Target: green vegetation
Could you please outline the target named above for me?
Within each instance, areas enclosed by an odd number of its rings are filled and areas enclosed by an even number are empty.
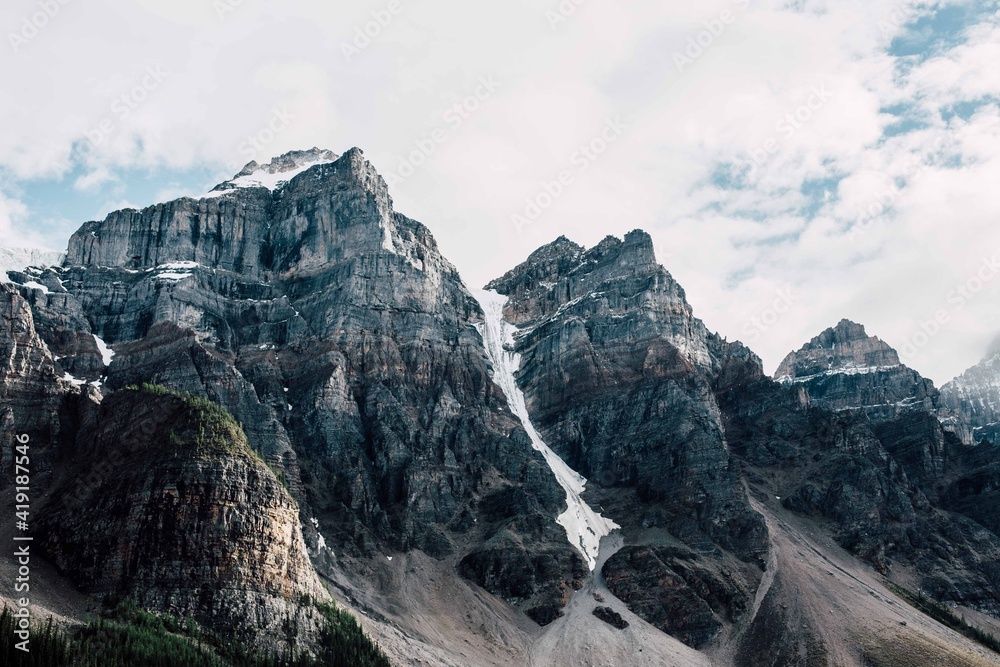
[[[45,624],[32,628],[29,654],[17,650],[15,644],[18,640],[13,634],[17,620],[6,606],[0,614],[0,664],[12,667],[367,667],[390,667],[389,661],[377,646],[365,635],[355,619],[350,614],[331,605],[316,605],[312,608],[322,621],[317,639],[318,656],[294,650],[294,637],[299,633],[288,620],[285,625],[289,647],[279,654],[261,655],[246,644],[202,630],[190,619],[182,620],[148,613],[132,602],[125,602],[109,615],[91,621],[81,628],[70,632],[62,630],[49,619]]]
[[[132,385],[125,390],[161,397],[177,399],[183,403],[189,418],[182,423],[176,425],[176,430],[169,432],[169,440],[174,456],[192,456],[202,458],[209,458],[219,455],[249,455],[263,462],[258,453],[251,448],[241,426],[234,416],[222,407],[208,399],[196,396],[159,385],[145,383],[140,386]]]
[[[912,592],[886,579],[886,586],[894,593],[915,608],[937,621],[957,632],[995,652],[1000,653],[1000,640],[994,635],[976,626],[969,624],[964,617],[958,614],[946,605],[931,599],[919,592]]]
[[[291,490],[286,477],[285,472],[277,467],[267,463],[267,466],[285,489],[287,491],[291,492]]]
[[[27,654],[17,648],[17,643],[23,640],[13,634],[18,625],[18,620],[14,616],[12,610],[5,605],[0,615],[0,664],[12,667],[41,667],[71,665],[71,646],[67,637],[50,618],[42,625],[32,627],[30,637],[30,653]]]

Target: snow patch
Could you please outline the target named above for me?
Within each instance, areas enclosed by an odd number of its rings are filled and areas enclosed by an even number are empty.
[[[101,338],[95,335],[94,334],[94,339],[102,358],[104,366],[106,367],[110,366],[115,354],[115,353],[107,343]]]
[[[777,378],[777,382],[786,385],[804,383],[820,378],[841,375],[845,375],[849,376],[870,374],[882,372],[893,371],[901,369],[903,365],[879,366],[869,366],[865,367],[854,365],[843,366],[807,376],[793,377],[787,374]]]
[[[67,381],[71,383],[75,386],[82,386],[88,383],[84,380],[81,380],[76,378],[67,372],[61,379]]]
[[[291,170],[280,172],[272,172],[265,166],[250,174],[238,177],[224,183],[226,188],[214,190],[198,198],[205,199],[217,197],[245,188],[265,188],[272,192],[281,188],[295,177],[313,167],[324,164],[329,164],[335,161],[334,159],[318,159],[313,161],[303,163]]]
[[[35,281],[29,281],[23,284],[26,287],[42,291],[45,294],[50,294],[49,288]]]
[[[167,281],[176,282],[183,280],[192,276],[194,274],[188,273],[166,272],[156,274],[155,277],[158,280],[162,279]]]
[[[200,267],[199,263],[191,261],[180,261],[176,262],[158,264],[156,268],[158,270],[191,270]]]
[[[317,518],[311,518],[310,521],[317,533],[317,549],[319,553],[326,551],[333,552],[327,545],[325,538],[319,530],[319,523]]]
[[[503,319],[503,310],[508,298],[494,291],[476,290],[472,294],[479,302],[485,314],[485,322],[476,326],[483,339],[487,354],[494,367],[494,380],[503,391],[513,412],[520,420],[531,440],[533,447],[542,454],[566,494],[567,510],[557,518],[557,523],[563,526],[566,531],[569,542],[583,554],[591,571],[596,568],[601,539],[620,526],[610,519],[602,517],[581,499],[580,495],[585,491],[586,479],[573,470],[547,446],[532,424],[526,406],[524,396],[517,384],[515,374],[521,364],[521,355],[513,351],[514,339],[518,329]]]

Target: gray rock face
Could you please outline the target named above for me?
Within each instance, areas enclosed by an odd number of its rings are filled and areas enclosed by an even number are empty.
[[[603,514],[623,526],[627,539],[638,539],[647,532],[665,531],[700,550],[716,554],[735,570],[740,558],[756,564],[765,552],[766,531],[760,517],[752,511],[730,455],[712,385],[723,361],[712,353],[724,349],[748,359],[757,359],[748,351],[713,337],[693,314],[681,288],[655,260],[651,239],[645,232],[634,231],[621,240],[610,237],[588,251],[562,238],[532,254],[526,262],[486,287],[509,296],[506,317],[521,328],[515,347],[523,356],[518,381],[524,391],[532,419],[546,442],[572,467],[591,480],[587,491],[604,506]],[[639,616],[670,631],[660,616],[682,609],[631,594],[662,575],[652,572],[629,575],[616,569],[616,579],[642,581],[646,584],[622,586],[622,598]],[[699,646],[715,635],[709,629],[683,638]],[[684,593],[697,599],[702,587]],[[620,566],[628,570],[633,560],[625,559]]]
[[[357,148],[340,156],[313,148],[248,167],[202,199],[183,199],[86,223],[73,237],[63,266],[15,269],[0,290],[1,467],[10,460],[11,434],[25,431],[40,444],[38,465],[51,495],[40,545],[75,582],[94,593],[136,595],[148,608],[183,613],[266,638],[300,598],[321,596],[314,568],[348,592],[357,580],[373,582],[360,593],[402,619],[425,612],[412,591],[393,597],[419,562],[463,576],[545,624],[555,620],[589,573],[556,521],[567,497],[496,386],[477,326],[485,316],[424,225],[395,212],[385,184]],[[967,447],[955,436],[990,398],[941,403],[932,384],[902,365],[893,349],[848,321],[822,334],[782,364],[783,385],[768,378],[752,350],[708,332],[669,273],[656,263],[649,235],[636,231],[586,249],[561,237],[488,286],[509,297],[505,317],[521,329],[514,346],[522,356],[518,380],[534,425],[554,451],[589,480],[585,500],[620,526],[624,546],[604,560],[601,574],[614,595],[638,616],[693,646],[732,652],[739,664],[794,664],[822,633],[801,610],[754,602],[770,560],[768,524],[793,516],[886,574],[903,564],[938,598],[1000,615],[1000,519],[995,511],[1000,460],[993,446]],[[239,424],[202,429],[188,399],[128,389],[147,381],[207,399],[231,412]],[[491,637],[526,637],[522,619],[504,627],[500,602],[451,578],[484,606],[474,610]],[[620,627],[625,620],[602,610],[601,618]],[[773,652],[766,638],[777,636],[784,648]],[[429,643],[450,641],[435,627]],[[752,613],[759,633],[743,632]]]
[[[694,648],[703,648],[719,635],[725,623],[738,621],[752,602],[753,587],[740,572],[686,550],[667,547],[627,547],[608,560],[603,569],[603,575],[615,596],[625,601],[644,619]]]
[[[941,402],[943,407],[960,422],[966,423],[973,428],[972,440],[979,442],[985,440],[995,445],[1000,444],[1000,350],[996,344],[984,360],[941,388]]]
[[[309,560],[299,523],[299,507],[262,460],[252,452],[239,426],[226,415],[181,397],[142,391],[120,391],[105,401],[93,427],[81,430],[78,447],[67,453],[37,530],[52,561],[88,592],[118,598],[131,597],[145,608],[195,620],[227,637],[234,634],[278,650],[282,621],[293,618],[310,628],[309,602],[329,600]]]
[[[285,479],[311,521],[303,526],[319,567],[351,567],[386,551],[419,549],[438,558],[466,559],[460,571],[543,622],[557,616],[565,595],[582,575],[579,557],[553,520],[565,506],[560,488],[490,379],[482,342],[473,325],[483,314],[424,226],[394,211],[385,183],[357,148],[337,157],[325,150],[285,155],[266,166],[252,165],[204,199],[183,199],[137,211],[117,211],[103,221],[87,223],[72,237],[65,265],[54,273],[68,296],[64,313],[82,312],[90,330],[112,347],[116,357],[105,371],[107,391],[150,381],[222,404],[244,425],[250,444]],[[507,497],[513,488],[521,491],[513,514],[490,512],[494,498]],[[71,323],[54,317],[46,332],[54,346]],[[80,365],[83,352],[67,342],[66,349]],[[515,572],[501,581],[494,573],[499,569]]]
[[[13,449],[18,443],[16,436],[28,436],[32,450],[33,472],[40,483],[45,481],[59,452],[75,439],[75,430],[87,405],[92,403],[94,388],[77,385],[64,378],[65,374],[38,332],[29,302],[11,284],[0,284],[0,455],[0,471],[11,478],[14,458]]]
[[[825,331],[785,359],[774,375],[781,383],[802,385],[807,389],[809,400],[832,410],[861,410],[874,419],[891,419],[903,412],[917,410],[932,412],[937,409],[939,395],[932,382],[901,363],[896,351],[878,338],[869,336],[862,326],[844,319],[835,327]]]
[[[904,411],[892,419],[872,420],[862,409],[842,409],[834,412],[809,400],[804,385],[782,385],[756,374],[755,365],[740,374],[735,360],[729,363],[731,382],[717,386],[727,437],[734,454],[744,463],[745,478],[759,497],[779,499],[784,508],[818,522],[839,544],[887,575],[900,563],[919,572],[921,587],[943,601],[970,606],[994,615],[1000,612],[996,563],[1000,555],[1000,538],[990,527],[994,519],[990,503],[995,485],[994,447],[968,448],[929,411]]]

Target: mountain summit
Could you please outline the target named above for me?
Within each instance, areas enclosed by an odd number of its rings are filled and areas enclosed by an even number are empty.
[[[884,341],[868,334],[864,326],[846,319],[818,335],[797,351],[790,353],[776,370],[775,377],[780,383],[806,387],[811,402],[835,410],[861,409],[874,418],[892,418],[901,411],[916,409],[932,411],[937,407],[938,393],[932,382],[901,363],[898,353]]]
[[[237,188],[262,187],[272,191],[280,187],[302,172],[314,166],[333,162],[339,157],[331,151],[314,147],[308,150],[289,152],[275,158],[265,165],[259,165],[256,161],[252,161],[230,180],[216,186],[208,196],[215,196]]]

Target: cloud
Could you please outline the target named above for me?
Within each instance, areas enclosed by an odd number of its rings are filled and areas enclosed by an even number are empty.
[[[134,197],[127,180],[145,172],[164,179],[145,196],[164,198],[193,192],[229,177],[247,161],[316,145],[341,151],[358,144],[383,173],[396,172],[422,139],[441,127],[448,133],[411,175],[391,187],[398,209],[427,223],[468,282],[480,286],[561,233],[586,244],[642,226],[654,235],[660,260],[682,282],[699,316],[730,338],[748,338],[772,370],[786,353],[845,316],[857,319],[894,344],[903,345],[979,262],[982,249],[996,246],[998,154],[997,18],[971,3],[834,0],[586,3],[552,21],[560,3],[520,0],[504,4],[401,0],[402,10],[385,20],[386,3],[357,4],[247,0],[69,4],[21,48],[3,54],[3,89],[25,91],[0,108],[0,167],[28,192],[42,178],[70,179],[90,204],[81,217]],[[994,299],[986,289],[915,355],[912,364],[941,383],[975,361],[1000,326]],[[518,228],[511,219],[568,168],[574,178],[531,224]],[[626,126],[622,134],[581,171],[573,159],[616,117]],[[474,93],[483,76],[497,79],[498,88],[457,126],[448,122],[446,112]],[[36,222],[30,197],[9,199],[4,232],[24,236]],[[790,284],[796,291],[794,305],[765,330],[749,325]],[[0,25],[15,31],[32,6],[11,2],[0,9]]]

